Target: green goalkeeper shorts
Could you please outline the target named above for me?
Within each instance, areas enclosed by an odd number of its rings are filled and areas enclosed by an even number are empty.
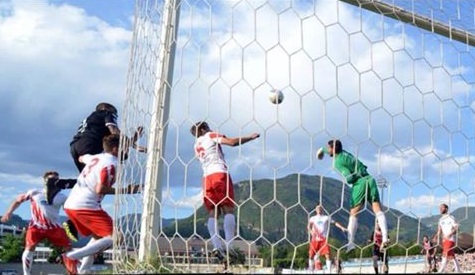
[[[351,209],[359,205],[363,205],[366,200],[371,203],[376,202],[380,202],[379,193],[378,188],[376,182],[372,176],[369,175],[358,179],[352,186],[350,205]]]

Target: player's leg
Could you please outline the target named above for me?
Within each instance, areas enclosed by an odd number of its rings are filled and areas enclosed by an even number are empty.
[[[43,240],[44,238],[42,231],[34,227],[29,227],[26,232],[25,241],[25,248],[22,254],[22,264],[23,272],[25,275],[29,275],[31,274],[32,264],[33,264],[34,252],[37,244]]]
[[[347,253],[355,248],[354,240],[355,236],[358,226],[358,221],[357,217],[362,207],[365,200],[366,192],[366,185],[364,179],[359,179],[353,186],[351,191],[350,206],[350,215],[347,227],[347,238],[348,236]]]
[[[327,240],[325,240],[323,246],[320,251],[321,254],[325,256],[326,262],[326,273],[331,273],[332,265],[330,250],[329,246],[328,245]]]
[[[96,254],[101,252],[113,246],[113,241],[112,237],[113,233],[113,223],[112,219],[105,211],[101,210],[76,210],[76,219],[83,222],[80,223],[90,231],[92,236],[96,239],[94,242],[89,242],[86,246],[67,253],[67,257],[74,259],[79,260],[87,256]],[[81,234],[81,228],[77,227]]]
[[[218,204],[220,201],[215,188],[215,182],[216,174],[214,174],[204,177],[203,181],[203,193],[204,197],[203,198],[204,205],[208,212],[208,219],[207,226],[210,237],[211,242],[213,246],[212,255],[216,257],[221,261],[224,259],[223,250],[222,244],[219,238],[218,221],[217,221],[219,212]]]
[[[454,271],[457,273],[461,272],[460,271],[459,265],[457,261],[454,249],[455,247],[455,243],[451,241],[447,241],[447,245],[448,249],[446,258],[452,260],[454,264]]]
[[[222,207],[224,214],[224,219],[223,224],[226,242],[229,247],[231,241],[235,238],[236,224],[234,212],[234,194],[233,183],[231,178],[229,174],[223,174],[221,180],[224,184],[219,185],[223,186],[227,189],[223,190],[219,190],[218,192],[222,192],[225,196],[220,204]]]
[[[76,147],[80,146],[79,141],[75,141],[77,142],[71,143],[70,148],[70,152],[71,156],[73,159],[74,163],[80,173],[85,166],[85,164],[84,164],[79,161],[79,157],[81,156],[78,151],[78,148]]]
[[[28,247],[30,248],[25,248],[22,254],[22,262],[23,274],[26,275],[30,275],[31,273],[31,269],[33,262],[35,247]]]
[[[444,273],[447,262],[447,257],[449,249],[449,246],[446,240],[443,240],[442,245],[442,255],[440,264],[439,268],[438,273]]]
[[[316,255],[316,242],[314,241],[310,241],[309,250],[308,255],[309,253],[309,263],[308,269],[309,271],[313,271],[315,269],[315,265],[314,258]]]
[[[89,255],[82,258],[81,261],[80,267],[78,269],[78,274],[88,274],[90,273],[90,269],[94,262],[94,255]],[[96,241],[96,239],[95,238],[91,238],[87,245],[90,245]]]
[[[380,227],[382,233],[382,237],[383,245],[384,246],[387,244],[388,240],[388,236],[387,223],[384,212],[383,213],[380,201],[378,188],[376,182],[372,177],[368,176],[366,178],[368,186],[367,185],[367,190],[369,198],[368,199],[372,204],[372,209],[375,214],[377,220]]]
[[[388,261],[389,263],[389,257],[387,253],[387,251],[384,252],[380,254],[382,254],[383,268],[383,272],[384,274],[388,274],[389,270],[389,266]]]
[[[372,257],[373,263],[373,267],[375,274],[379,274],[379,255],[375,252],[374,252]]]

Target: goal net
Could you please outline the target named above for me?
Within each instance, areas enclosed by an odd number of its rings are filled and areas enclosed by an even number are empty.
[[[237,147],[222,147],[234,182],[236,229],[234,264],[227,268],[238,273],[295,272],[307,269],[309,237],[307,223],[317,204],[323,204],[326,214],[343,224],[348,224],[350,187],[333,166],[331,157],[316,160],[315,151],[332,139],[340,139],[346,149],[368,166],[368,171],[377,181],[389,228],[391,265],[401,272],[418,272],[425,268],[420,255],[422,235],[434,235],[437,228],[439,204],[446,202],[459,223],[459,237],[471,237],[472,243],[457,241],[457,255],[462,258],[473,251],[475,170],[473,153],[475,146],[474,102],[475,62],[474,41],[475,3],[469,0],[381,1],[358,0],[300,1],[245,0],[237,1],[144,0],[136,2],[134,34],[121,127],[130,137],[138,126],[145,126],[144,136],[137,143],[149,147],[146,154],[130,150],[128,160],[120,165],[118,186],[142,182],[145,188],[141,194],[116,196],[114,208],[116,239],[113,251],[114,271],[118,273],[147,272],[218,272],[224,267],[210,253],[213,248],[206,225],[208,216],[203,207],[202,169],[193,152],[194,139],[189,128],[198,121],[207,121],[211,129],[232,137],[260,132],[260,139]],[[372,271],[371,254],[372,244],[366,241],[374,228],[374,214],[366,204],[359,216],[359,226],[356,238],[358,248],[349,254],[343,252],[347,236],[336,228],[330,228],[331,257],[340,259],[344,270],[358,273]],[[284,97],[282,104],[272,104],[267,96],[273,89],[282,90]],[[221,216],[219,233],[223,237]]]

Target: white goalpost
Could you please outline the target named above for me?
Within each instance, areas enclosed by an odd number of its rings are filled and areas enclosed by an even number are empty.
[[[239,253],[238,260],[224,270],[239,273],[307,272],[308,235],[306,225],[317,204],[322,204],[330,217],[347,224],[349,212],[349,187],[333,167],[330,157],[318,162],[315,151],[332,139],[340,139],[346,149],[365,163],[371,175],[377,180],[390,232],[390,270],[410,273],[421,272],[424,264],[420,257],[410,258],[425,235],[435,233],[439,203],[447,203],[460,223],[457,254],[461,257],[471,254],[475,248],[460,241],[473,235],[475,211],[474,151],[475,145],[475,39],[475,3],[471,1],[414,0],[410,1],[332,0],[292,1],[252,0],[208,1],[204,0],[141,0],[136,2],[134,32],[121,128],[130,137],[140,125],[145,127],[145,134],[138,142],[149,149],[145,155],[131,149],[128,160],[120,164],[117,185],[124,186],[132,182],[145,184],[143,193],[115,197],[114,216],[116,232],[113,253],[113,273],[150,273],[159,272],[208,273],[223,272],[223,267],[210,253],[213,247],[206,226],[207,214],[202,205],[202,169],[193,152],[194,139],[189,128],[198,121],[206,121],[212,129],[229,136],[240,136],[259,131],[260,140],[234,148],[223,148],[235,188],[236,237],[232,243]],[[347,238],[340,232],[330,230],[332,258],[342,258],[344,273],[374,272],[367,256],[372,247],[366,240],[374,225],[374,215],[366,205],[361,213],[357,252],[345,255],[343,247]],[[271,90],[281,90],[284,97],[279,105],[268,100]]]

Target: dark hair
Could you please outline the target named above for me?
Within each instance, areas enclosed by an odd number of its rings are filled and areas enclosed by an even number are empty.
[[[442,203],[441,206],[443,206],[447,211],[449,209],[448,205],[444,203]]]
[[[328,144],[332,149],[333,147],[334,153],[336,153],[337,154],[342,152],[343,149],[341,141],[337,139],[338,140],[330,140],[329,139]]]
[[[50,176],[52,176],[59,177],[59,173],[55,171],[46,171],[43,176],[43,178],[46,182]]]
[[[110,153],[113,149],[115,147],[119,148],[120,142],[120,135],[118,134],[110,134],[112,135],[108,135],[103,138],[103,145],[104,151]]]
[[[195,123],[190,129],[190,131],[192,135],[197,137],[201,130],[208,130],[209,128],[208,124],[204,121],[202,121]]]
[[[96,107],[96,111],[101,111],[103,110],[111,112],[115,114],[117,114],[117,110],[112,104],[103,102],[101,103],[99,103]]]

